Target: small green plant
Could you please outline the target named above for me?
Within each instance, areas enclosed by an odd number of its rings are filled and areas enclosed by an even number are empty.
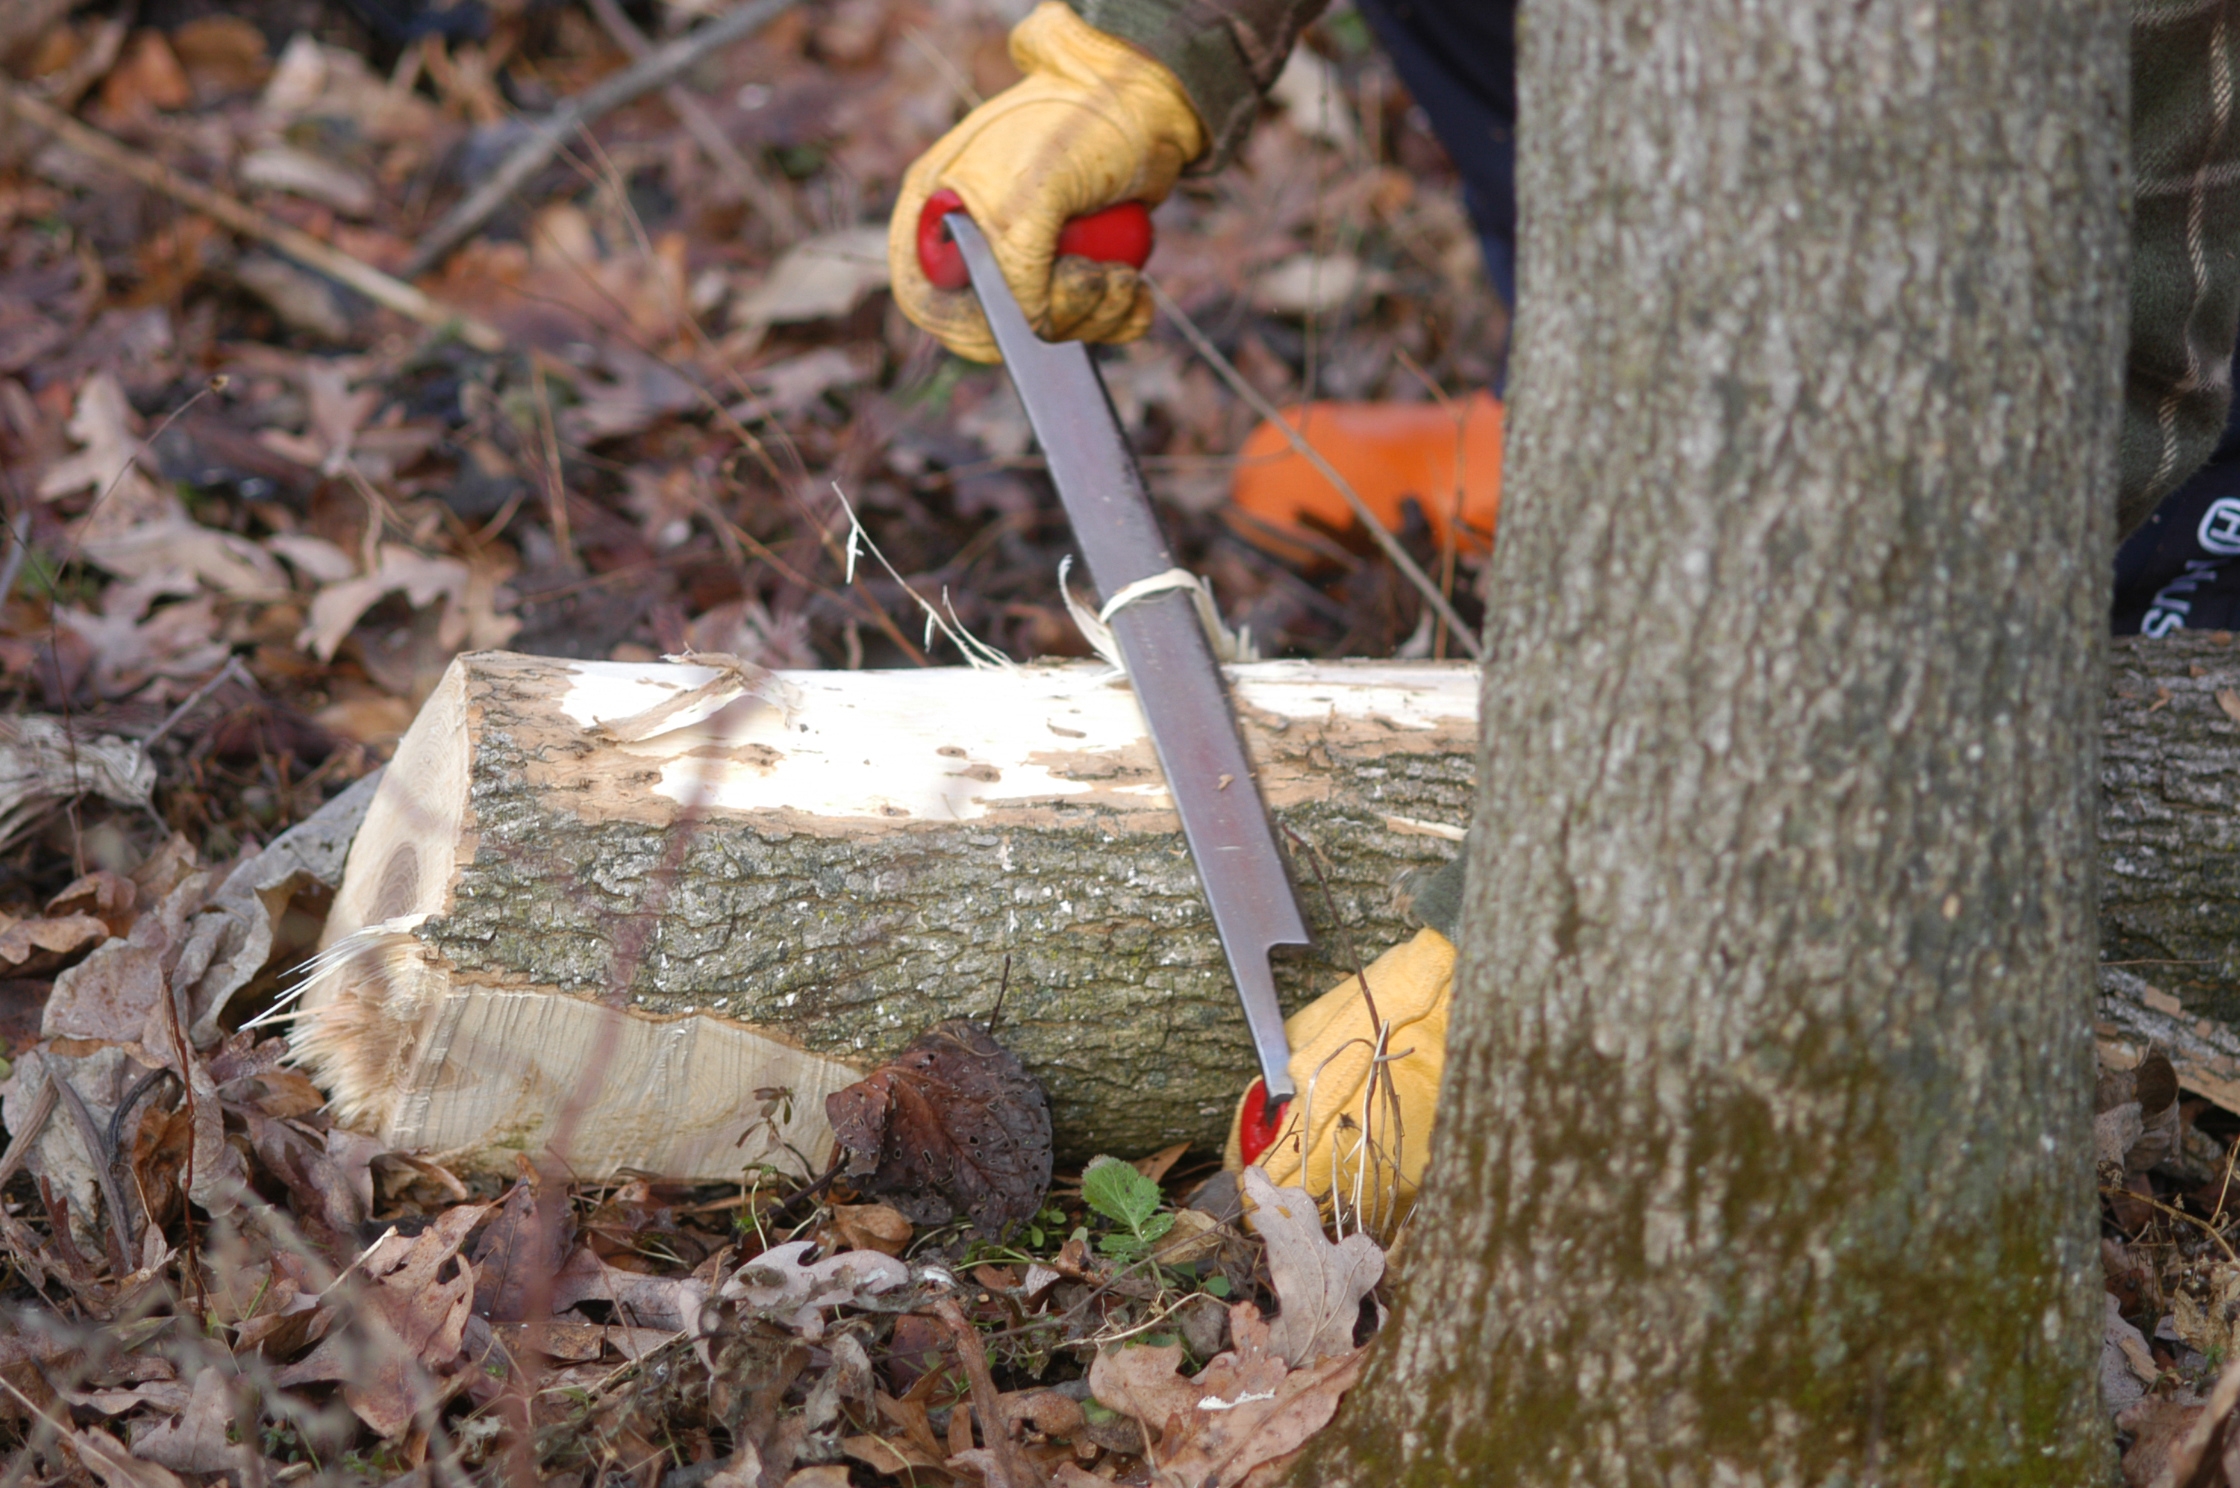
[[[1082,1198],[1089,1208],[1121,1228],[1100,1238],[1099,1251],[1123,1263],[1137,1261],[1173,1228],[1174,1215],[1159,1212],[1163,1196],[1157,1183],[1138,1172],[1131,1164],[1109,1157],[1097,1157],[1085,1168],[1082,1179]]]

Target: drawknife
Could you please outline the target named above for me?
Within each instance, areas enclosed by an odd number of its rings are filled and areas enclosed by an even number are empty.
[[[1290,1054],[1269,957],[1274,946],[1309,944],[1309,937],[1242,745],[1217,664],[1190,592],[1172,587],[1139,594],[1108,617],[1175,804],[1254,1043],[1270,1114],[1295,1094],[1288,1067]],[[1107,601],[1135,583],[1165,575],[1174,567],[1132,453],[1089,349],[1080,342],[1045,343],[1029,326],[984,237],[966,213],[952,210],[937,218],[962,261],[1046,461],[1094,584]],[[922,268],[942,288],[961,288],[953,267],[935,261],[949,244],[923,229],[918,238]],[[1143,208],[1132,203],[1068,225],[1073,230]],[[1147,218],[1139,246],[1149,251]]]

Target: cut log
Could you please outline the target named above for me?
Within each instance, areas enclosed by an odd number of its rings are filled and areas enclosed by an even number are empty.
[[[1217,1139],[1252,1060],[1216,942],[1130,692],[1093,664],[976,672],[790,674],[792,711],[750,697],[691,723],[710,697],[671,708],[672,730],[625,743],[599,727],[723,678],[719,670],[474,655],[457,661],[403,742],[353,851],[327,933],[340,956],[309,993],[297,1043],[343,1113],[395,1143],[493,1167],[560,1145],[580,1172],[733,1178],[750,1161],[826,1158],[821,1098],[944,1017],[990,1015],[1010,967],[999,1032],[1051,1091],[1061,1151],[1074,1157]],[[2115,644],[2102,760],[2102,1052],[2122,1066],[2162,1045],[2189,1091],[2240,1106],[2240,647],[2211,635]],[[1318,847],[1330,899],[1293,851],[1316,951],[1278,957],[1288,1007],[1333,981],[1409,929],[1392,896],[1398,877],[1449,856],[1470,805],[1477,679],[1468,665],[1265,663],[1231,669],[1249,750],[1279,820]]]
[[[2240,650],[2227,632],[2115,643],[2103,733],[2100,877],[2101,947],[2099,1038],[2103,1059],[2127,1069],[2157,1046],[2170,1057],[2186,1090],[2240,1112],[2240,906]]]
[[[406,735],[354,844],[296,1044],[341,1114],[399,1147],[447,1152],[465,1166],[510,1168],[517,1155],[554,1156],[585,1177],[633,1170],[684,1179],[736,1179],[751,1162],[821,1165],[831,1148],[822,1099],[945,1018],[998,1016],[997,1034],[1046,1085],[1061,1155],[1142,1154],[1179,1140],[1217,1142],[1254,1063],[1235,996],[1131,690],[1098,664],[1037,665],[1010,671],[791,673],[753,697],[723,667],[575,662],[482,652],[457,659]],[[1394,894],[1402,875],[1452,856],[1470,805],[1477,678],[1469,665],[1275,662],[1232,668],[1233,692],[1261,789],[1286,830],[1316,949],[1277,957],[1287,1006],[1296,1006],[1410,931]]]

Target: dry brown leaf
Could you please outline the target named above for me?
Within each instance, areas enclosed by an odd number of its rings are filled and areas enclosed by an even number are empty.
[[[1186,1141],[1173,1144],[1151,1155],[1134,1160],[1132,1165],[1145,1177],[1155,1182],[1161,1182],[1174,1165],[1190,1148],[1192,1143]]]
[[[2230,689],[2220,689],[2215,695],[2215,699],[2220,709],[2230,718],[2236,722],[2240,722],[2240,693]]]
[[[117,65],[104,80],[100,93],[101,106],[106,112],[127,117],[184,108],[193,101],[192,89],[187,76],[163,34],[150,28],[133,32]]]
[[[587,1300],[610,1303],[617,1321],[630,1326],[658,1329],[673,1333],[698,1330],[701,1310],[708,1299],[708,1284],[696,1277],[656,1277],[614,1268],[587,1248],[577,1248],[554,1279],[551,1307],[561,1313]]]
[[[944,1224],[961,1211],[979,1234],[996,1240],[1036,1212],[1048,1187],[1052,1167],[1049,1101],[1033,1077],[977,1023],[954,1019],[929,1030],[893,1060],[858,1082],[826,1097],[826,1111],[847,1158],[843,1173],[859,1178],[862,1191],[886,1200],[917,1224]]]
[[[131,1450],[134,1457],[185,1473],[237,1472],[242,1466],[243,1447],[227,1440],[236,1415],[232,1391],[236,1377],[219,1368],[204,1368],[195,1373],[191,1396],[180,1414],[135,1434]]]
[[[913,1228],[909,1220],[891,1205],[875,1204],[835,1205],[833,1211],[833,1227],[844,1248],[873,1251],[892,1257],[900,1257],[913,1236]]]
[[[1318,1206],[1306,1190],[1276,1188],[1258,1166],[1245,1168],[1241,1183],[1251,1206],[1246,1222],[1264,1239],[1272,1283],[1282,1309],[1270,1330],[1275,1351],[1300,1368],[1322,1358],[1351,1352],[1362,1301],[1384,1275],[1384,1253],[1370,1238],[1355,1232],[1334,1246],[1325,1235]]]
[[[849,1471],[844,1464],[824,1464],[797,1469],[785,1479],[785,1488],[849,1488]]]
[[[2124,1453],[2121,1464],[2122,1479],[2128,1488],[2151,1488],[2171,1481],[2170,1469],[2205,1408],[2198,1403],[2185,1403],[2150,1395],[2122,1411],[2114,1419],[2118,1429],[2134,1436],[2132,1444]]]
[[[884,1476],[906,1477],[915,1472],[945,1472],[942,1459],[922,1450],[909,1441],[861,1434],[844,1438],[841,1443],[842,1452]]]
[[[233,596],[255,599],[271,599],[287,592],[284,579],[273,557],[247,538],[198,526],[190,520],[178,498],[149,474],[156,464],[136,432],[136,421],[119,380],[107,371],[87,376],[66,429],[83,448],[50,464],[37,489],[41,500],[51,501],[83,491],[93,492],[95,501],[73,530],[83,556],[113,574],[157,587],[205,581]],[[114,598],[103,606],[106,616],[120,623],[137,623],[147,600],[119,615]]]
[[[740,298],[732,313],[736,324],[764,326],[804,322],[846,315],[865,297],[889,283],[885,227],[859,227],[823,234],[791,246],[756,287]]]
[[[275,1376],[282,1386],[329,1380],[341,1381],[345,1400],[364,1422],[384,1438],[402,1435],[418,1413],[439,1404],[443,1391],[435,1377],[458,1362],[474,1292],[474,1268],[459,1250],[467,1236],[489,1210],[487,1205],[467,1204],[444,1211],[430,1228],[411,1238],[391,1233],[368,1252],[357,1267],[371,1284],[359,1289],[358,1327],[332,1331],[313,1354]]]
[[[415,608],[442,602],[437,642],[447,648],[470,646],[478,649],[502,646],[519,628],[519,620],[499,616],[493,608],[497,579],[456,558],[421,554],[394,544],[383,544],[375,572],[324,586],[313,600],[295,644],[311,651],[321,662],[328,662],[364,613],[389,594],[401,592]]]
[[[112,1437],[100,1430],[69,1431],[68,1438],[88,1470],[107,1488],[185,1488],[183,1480],[162,1465],[134,1458]]]
[[[0,721],[0,849],[5,847],[54,805],[90,793],[124,806],[151,809],[156,769],[138,742],[98,735],[47,716],[21,716]]]
[[[1178,1373],[1184,1351],[1180,1344],[1154,1346],[1127,1346],[1101,1351],[1093,1361],[1089,1378],[1093,1397],[1107,1409],[1134,1418],[1155,1435],[1162,1433],[1170,1420],[1187,1417],[1203,1394]]]
[[[1252,1303],[1238,1303],[1229,1312],[1235,1348],[1214,1358],[1199,1374],[1186,1380],[1175,1373],[1180,1347],[1123,1349],[1100,1354],[1091,1369],[1092,1392],[1105,1407],[1130,1415],[1157,1432],[1153,1481],[1169,1488],[1200,1488],[1207,1483],[1236,1484],[1263,1467],[1286,1460],[1327,1424],[1363,1366],[1366,1349],[1352,1349],[1301,1369],[1291,1369],[1273,1348],[1271,1332]]]
[[[479,1238],[472,1254],[477,1270],[473,1310],[494,1322],[532,1321],[540,1303],[549,1311],[553,1277],[558,1273],[576,1234],[571,1209],[563,1194],[540,1196],[535,1186],[522,1179],[507,1192],[498,1213]]]
[[[34,976],[56,969],[69,957],[100,943],[111,934],[104,921],[87,914],[68,914],[6,922],[0,929],[0,975],[12,977]]]

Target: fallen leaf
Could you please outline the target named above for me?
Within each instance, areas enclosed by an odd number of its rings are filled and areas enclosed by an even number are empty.
[[[847,315],[863,298],[888,284],[887,229],[882,225],[851,228],[810,238],[788,248],[756,287],[739,299],[732,312],[735,324],[765,326],[798,323]]]
[[[1141,1174],[1155,1183],[1162,1181],[1175,1164],[1190,1148],[1192,1143],[1186,1141],[1173,1144],[1151,1155],[1133,1160],[1132,1166]]]
[[[346,1403],[369,1427],[384,1437],[401,1436],[420,1412],[439,1404],[443,1391],[435,1377],[458,1362],[474,1292],[474,1269],[459,1251],[468,1234],[488,1212],[488,1205],[466,1204],[448,1209],[416,1237],[387,1234],[357,1265],[369,1284],[358,1289],[357,1326],[333,1330],[309,1357],[277,1373],[276,1383],[284,1386],[328,1380],[341,1381]]]
[[[243,1448],[227,1439],[236,1417],[232,1390],[237,1378],[218,1368],[203,1368],[195,1373],[191,1396],[178,1416],[134,1434],[131,1450],[134,1457],[185,1473],[237,1472],[242,1465]]]
[[[133,33],[117,66],[104,78],[100,95],[103,108],[110,113],[125,116],[180,109],[192,102],[192,89],[186,74],[162,33],[148,28]]]
[[[1185,1379],[1178,1375],[1181,1347],[1117,1349],[1101,1353],[1091,1366],[1091,1388],[1100,1405],[1135,1418],[1156,1435],[1153,1481],[1169,1488],[1200,1488],[1207,1483],[1236,1484],[1264,1465],[1283,1462],[1328,1423],[1364,1364],[1366,1349],[1350,1349],[1306,1368],[1291,1369],[1274,1349],[1270,1330],[1252,1303],[1237,1303],[1229,1312],[1236,1348],[1215,1357],[1198,1375]]]
[[[19,977],[38,975],[61,966],[66,959],[107,939],[110,931],[104,921],[87,914],[68,914],[7,921],[0,927],[0,975]]]
[[[2221,689],[2215,694],[2215,699],[2220,709],[2230,718],[2236,722],[2240,722],[2240,693],[2230,689]]]
[[[151,810],[156,769],[139,743],[105,735],[89,736],[83,728],[46,716],[0,717],[0,849],[10,845],[22,831],[54,806],[89,793],[125,806]]]
[[[2115,1415],[2116,1428],[2133,1436],[2132,1445],[2122,1454],[2121,1477],[2127,1488],[2147,1488],[2172,1481],[2171,1467],[2205,1408],[2197,1402],[2187,1403],[2150,1395]]]
[[[574,1241],[574,1227],[570,1207],[564,1194],[540,1195],[533,1184],[521,1179],[507,1192],[497,1215],[480,1236],[472,1253],[477,1271],[473,1310],[496,1323],[535,1320],[533,1304],[541,1301],[546,1311],[550,1308],[552,1281]]]
[[[696,1277],[660,1277],[622,1270],[608,1264],[587,1248],[577,1248],[554,1279],[551,1307],[560,1313],[585,1301],[606,1302],[613,1310],[616,1321],[629,1326],[660,1329],[671,1333],[700,1331],[700,1314],[709,1296],[708,1285]]]
[[[88,1430],[65,1433],[87,1468],[108,1488],[184,1488],[183,1480],[164,1466],[134,1458],[112,1437],[101,1431]]]
[[[847,1248],[872,1251],[897,1258],[908,1245],[913,1234],[913,1228],[909,1220],[897,1210],[885,1204],[834,1205],[833,1229]]]
[[[1319,257],[1305,253],[1288,258],[1259,275],[1253,287],[1253,300],[1264,308],[1286,315],[1302,316],[1324,314],[1341,308],[1358,298],[1373,298],[1391,287],[1391,276],[1347,254],[1339,253]]]
[[[996,1240],[1036,1212],[1048,1187],[1051,1170],[1051,1128],[1048,1101],[1038,1082],[980,1026],[963,1019],[940,1023],[864,1080],[827,1096],[825,1109],[847,1158],[843,1173],[860,1179],[862,1192],[885,1200],[917,1224],[944,1224],[962,1210],[977,1233]]]
[[[723,1298],[741,1301],[752,1310],[815,1341],[824,1335],[823,1310],[840,1306],[894,1310],[906,1304],[914,1279],[910,1268],[898,1259],[868,1250],[845,1251],[811,1263],[807,1258],[817,1249],[813,1241],[799,1241],[777,1246],[740,1266],[718,1294]]]
[[[274,144],[251,151],[236,166],[236,178],[245,186],[282,192],[319,202],[350,216],[367,217],[377,204],[373,186],[363,175],[327,159],[293,147]]]
[[[74,881],[49,899],[45,908],[48,915],[91,915],[103,921],[112,934],[123,935],[130,930],[138,897],[136,885],[130,879],[106,870],[97,870]]]
[[[1324,1357],[1351,1352],[1362,1300],[1382,1278],[1385,1262],[1383,1251],[1366,1236],[1355,1232],[1333,1246],[1323,1231],[1319,1208],[1304,1189],[1277,1189],[1258,1166],[1246,1167],[1241,1182],[1252,1207],[1246,1220],[1266,1243],[1269,1271],[1281,1310],[1271,1329],[1274,1350],[1300,1368]]]
[[[117,377],[104,370],[88,375],[80,387],[66,431],[83,448],[50,463],[35,489],[40,500],[50,502],[85,490],[96,494],[96,504],[78,524],[75,535],[83,543],[121,535],[151,521],[184,517],[177,498],[155,480],[156,462],[136,433],[137,419]]]
[[[296,644],[311,651],[321,662],[328,662],[364,613],[389,594],[402,592],[410,603],[419,608],[441,601],[444,607],[438,633],[439,644],[453,649],[466,644],[480,649],[503,645],[519,627],[519,621],[497,616],[491,602],[492,585],[478,585],[474,571],[460,559],[422,554],[394,544],[383,544],[376,572],[326,585],[313,600]]]
[[[842,1464],[824,1464],[797,1469],[785,1479],[785,1488],[849,1488],[849,1470]]]

